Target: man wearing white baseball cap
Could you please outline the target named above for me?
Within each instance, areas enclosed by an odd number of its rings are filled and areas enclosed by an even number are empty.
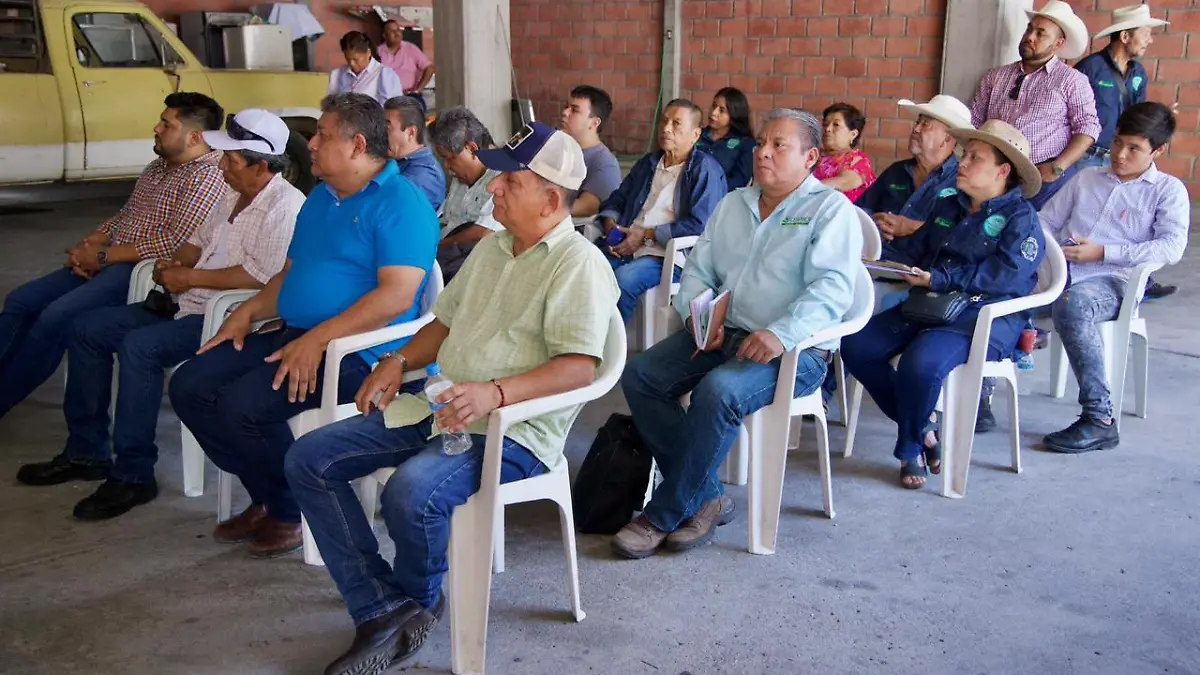
[[[222,289],[260,288],[282,269],[295,221],[306,197],[280,175],[287,161],[282,151],[291,132],[280,118],[264,110],[250,109],[226,118],[226,131],[204,131],[203,139],[211,149],[226,151],[218,164],[229,189],[190,238],[177,249],[170,260],[157,260],[153,279],[164,291],[153,291],[145,302],[91,311],[74,321],[68,343],[68,378],[63,408],[68,429],[67,456],[107,462],[113,457],[107,481],[74,508],[75,518],[92,521],[113,518],[155,498],[157,491],[154,469],[158,455],[155,438],[164,382],[164,370],[191,358],[200,346],[206,305]],[[114,355],[119,359],[118,389],[110,448],[109,415]],[[24,467],[18,477],[36,484],[46,464]]]
[[[434,319],[393,355],[383,360],[360,388],[355,401],[363,414],[302,436],[287,453],[286,473],[318,546],[357,627],[352,647],[326,669],[326,675],[376,675],[417,652],[446,607],[442,589],[453,509],[467,501],[480,485],[488,415],[498,408],[579,388],[593,381],[603,355],[607,330],[619,294],[615,278],[602,253],[574,230],[570,199],[585,177],[584,155],[577,142],[565,133],[533,121],[500,148],[479,151],[478,157],[488,168],[503,172],[488,185],[494,199],[494,218],[505,228],[482,239],[433,306]],[[537,416],[506,430],[500,481],[509,482],[564,468],[563,446],[577,407]],[[395,399],[406,372],[418,372],[436,362],[455,385],[439,397],[438,428],[469,432],[474,445],[461,455],[443,455],[441,438],[430,438],[434,419],[428,404],[402,393]],[[384,490],[381,513],[397,550],[391,566],[380,557],[372,529],[349,483],[383,467],[397,468]]]
[[[986,120],[997,119],[1016,127],[1030,141],[1032,161],[1038,166],[1042,179],[1042,190],[1029,200],[1038,209],[1079,169],[1076,165],[1099,136],[1101,128],[1096,111],[1096,101],[1086,77],[1061,60],[1078,58],[1085,53],[1088,43],[1087,27],[1067,3],[1060,0],[1049,0],[1039,11],[1027,11],[1029,22],[1019,45],[1020,61],[990,70],[983,78],[972,102],[972,123],[977,126]]]

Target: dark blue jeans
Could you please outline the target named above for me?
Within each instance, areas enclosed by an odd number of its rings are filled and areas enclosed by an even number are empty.
[[[874,316],[860,332],[842,339],[841,353],[844,364],[849,373],[861,383],[882,411],[899,426],[894,456],[903,461],[910,461],[920,455],[924,447],[923,433],[935,408],[944,380],[953,369],[968,360],[971,337],[964,333],[905,321],[898,306]],[[1001,356],[995,347],[989,347],[988,360],[998,360]],[[893,368],[889,361],[898,354],[902,354],[897,367]]]
[[[616,258],[603,247],[602,248],[614,271],[620,292],[617,304],[623,321],[628,322],[636,310],[638,302],[646,291],[659,285],[664,262],[663,258],[652,256],[645,256],[638,258]],[[672,278],[677,282],[680,277],[680,270],[676,267]]]
[[[117,264],[105,268],[88,281],[77,276],[65,267],[14,289],[6,298],[0,316],[0,418],[5,415],[51,376],[59,366],[65,352],[72,322],[84,312],[103,307],[116,307],[126,303],[132,264]]]
[[[620,382],[637,428],[665,479],[655,490],[643,513],[660,530],[672,532],[705,503],[724,493],[717,472],[737,437],[744,417],[772,403],[781,359],[764,364],[736,359],[736,351],[748,333],[727,327],[722,349],[695,355],[693,336],[682,329],[629,361]],[[825,377],[827,362],[816,350],[807,350],[800,355],[794,392],[797,397],[815,391]],[[678,399],[691,391],[691,404],[685,412]]]
[[[64,412],[69,432],[65,455],[74,458],[106,462],[109,458],[109,412],[114,354],[119,360],[117,401],[111,441],[115,460],[111,476],[124,482],[145,483],[153,480],[158,451],[155,441],[158,416],[164,390],[164,371],[192,357],[200,345],[203,323],[203,315],[191,315],[175,320],[158,316],[136,304],[95,310],[75,320],[68,348],[68,378],[64,403]]]
[[[284,458],[295,439],[287,422],[292,416],[320,406],[324,366],[318,368],[317,393],[300,402],[288,402],[286,382],[277,392],[271,386],[278,368],[278,363],[265,363],[264,358],[307,332],[301,329],[289,328],[272,333],[248,335],[240,352],[227,342],[183,364],[171,377],[168,396],[180,420],[187,426],[209,458],[222,470],[238,476],[254,504],[264,504],[272,517],[283,522],[299,522],[301,514],[284,474]],[[370,371],[368,364],[360,356],[352,354],[343,359],[340,368],[338,402],[350,402]]]
[[[428,608],[435,603],[446,571],[451,517],[454,509],[479,490],[486,437],[473,434],[473,448],[458,456],[442,455],[440,437],[429,439],[432,418],[408,427],[386,429],[381,413],[347,419],[312,432],[298,439],[286,459],[285,472],[328,569],[344,599],[356,625],[391,612],[410,597]],[[379,555],[377,539],[349,482],[386,467],[397,469],[382,492],[381,511],[397,554],[392,566]],[[506,483],[542,474],[546,467],[528,450],[508,438],[504,441],[501,481]]]

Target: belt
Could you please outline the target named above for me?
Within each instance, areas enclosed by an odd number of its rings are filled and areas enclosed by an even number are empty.
[[[1092,145],[1084,154],[1091,157],[1098,157],[1102,158],[1107,156],[1111,153],[1109,149],[1096,145]]]

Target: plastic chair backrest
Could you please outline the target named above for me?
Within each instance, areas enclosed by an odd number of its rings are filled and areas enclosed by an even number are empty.
[[[878,260],[882,252],[882,242],[878,227],[871,215],[860,208],[856,207],[862,229],[863,239],[863,247],[862,258],[870,260]]]
[[[1051,238],[1045,238],[1045,245],[1046,249],[1043,260],[1038,269],[1038,280],[1033,293],[1045,292],[1055,286],[1056,282],[1060,282],[1061,286],[1065,286],[1068,270],[1066,259],[1059,244]]]
[[[424,315],[431,312],[437,298],[444,289],[443,275],[439,264],[435,261],[431,270],[430,278],[425,286],[421,302],[421,314]]]

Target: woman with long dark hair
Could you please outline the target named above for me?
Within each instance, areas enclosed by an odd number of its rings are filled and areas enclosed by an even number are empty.
[[[696,147],[714,156],[718,161],[725,173],[729,191],[748,185],[753,173],[753,151],[756,144],[751,121],[750,108],[745,95],[738,88],[724,87],[715,94],[709,111],[708,126],[704,129]]]

